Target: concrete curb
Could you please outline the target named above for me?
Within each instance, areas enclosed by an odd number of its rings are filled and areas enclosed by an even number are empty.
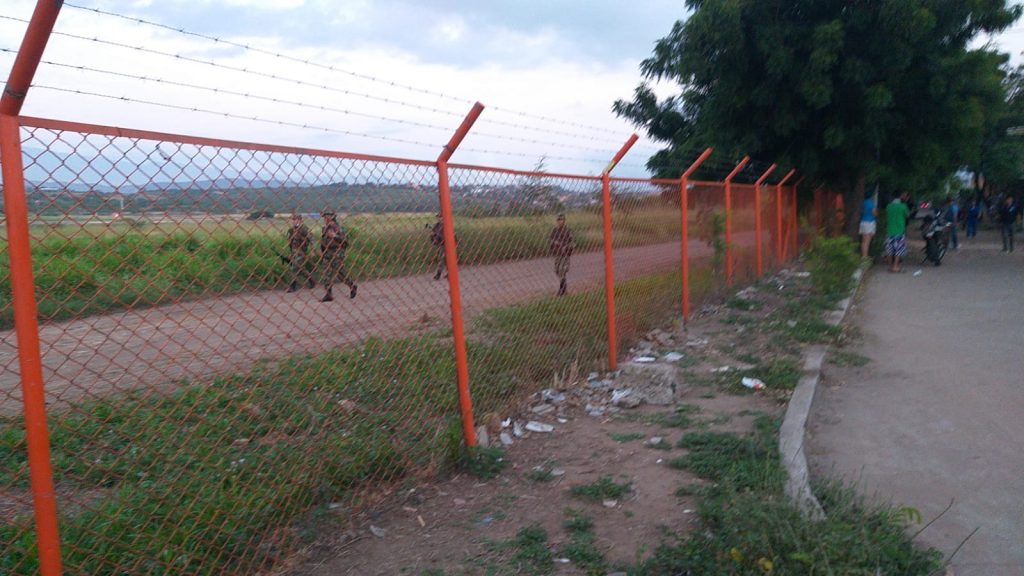
[[[802,356],[803,364],[802,375],[791,397],[779,434],[779,448],[782,462],[787,472],[785,492],[799,507],[806,516],[815,521],[824,519],[825,515],[821,506],[810,488],[808,466],[804,450],[805,431],[807,420],[821,376],[821,369],[828,347],[824,346],[812,346],[804,350]],[[865,268],[857,268],[853,275],[855,285],[849,296],[838,303],[838,307],[827,315],[826,322],[833,326],[837,326],[844,320],[862,280]]]

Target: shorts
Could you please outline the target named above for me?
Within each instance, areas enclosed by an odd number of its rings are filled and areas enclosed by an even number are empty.
[[[860,221],[859,232],[862,235],[874,235],[876,232],[876,222],[874,221],[866,222],[868,221]]]
[[[904,257],[907,253],[906,234],[900,234],[900,235],[890,236],[886,238],[884,249],[885,255],[887,256]]]

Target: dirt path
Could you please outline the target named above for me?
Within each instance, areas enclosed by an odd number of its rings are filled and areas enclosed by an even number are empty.
[[[851,321],[864,335],[853,350],[871,359],[864,367],[828,365],[811,416],[807,447],[812,473],[828,475],[836,473],[859,484],[866,493],[919,509],[926,521],[937,517],[951,501],[951,509],[920,534],[919,539],[949,555],[977,528],[952,561],[956,576],[1018,576],[1024,572],[1024,457],[1018,442],[1024,437],[1024,423],[1019,414],[1024,401],[1023,364],[1019,330],[1024,320],[1020,288],[1024,281],[1024,253],[1001,254],[994,235],[983,235],[959,252],[950,254],[941,267],[917,266],[915,257],[904,274],[887,274],[881,266],[873,269]]]
[[[44,378],[49,406],[68,405],[87,398],[136,389],[155,390],[185,379],[197,379],[243,371],[254,363],[301,353],[318,353],[373,336],[393,336],[449,325],[450,313],[446,281],[434,282],[429,274],[363,282],[356,300],[348,300],[346,287],[340,286],[335,303],[319,304],[320,289],[289,294],[281,290],[209,298],[153,308],[133,310],[44,325],[41,330]],[[485,310],[553,294],[557,286],[550,258],[466,268],[461,271],[464,308],[469,318]],[[615,250],[616,277],[618,281],[679,267],[680,257],[678,242]],[[21,413],[21,396],[16,340],[13,331],[0,332],[0,417]],[[575,255],[569,277],[571,291],[596,288],[603,284],[603,259],[600,251]],[[705,243],[691,240],[691,256],[700,257],[710,253]]]

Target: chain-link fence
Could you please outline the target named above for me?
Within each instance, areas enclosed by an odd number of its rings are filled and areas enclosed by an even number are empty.
[[[55,553],[69,574],[158,574],[255,573],[277,565],[305,541],[333,510],[350,508],[451,467],[463,449],[467,425],[508,418],[530,392],[616,363],[610,352],[678,312],[684,290],[697,306],[732,283],[754,279],[754,254],[772,254],[772,224],[756,235],[752,186],[734,184],[731,212],[725,210],[722,183],[699,182],[684,185],[679,181],[611,178],[606,196],[601,178],[452,165],[449,186],[440,185],[436,163],[217,141],[22,118],[20,138],[38,329],[52,475],[58,509],[60,550],[38,550],[31,475],[41,472],[29,455],[30,435],[42,432],[25,424],[32,399],[23,398],[24,363],[32,352],[15,338],[11,274],[0,273],[0,573],[36,574],[42,557]],[[452,287],[460,294],[471,412],[460,411],[459,372]],[[793,258],[795,193],[783,189],[781,261]],[[457,263],[446,255],[446,225],[454,232]],[[690,272],[685,287],[680,273],[684,252]],[[729,252],[734,259],[732,279],[723,275]],[[443,216],[443,198],[450,200],[451,218]],[[614,280],[613,299],[604,290]]]

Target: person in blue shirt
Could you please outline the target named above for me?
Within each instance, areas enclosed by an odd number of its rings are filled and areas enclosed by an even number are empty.
[[[877,221],[877,208],[874,197],[867,197],[863,204],[859,230],[861,237],[861,254],[862,258],[868,258],[869,248],[873,237],[876,232]]]
[[[952,250],[958,250],[959,246],[957,229],[959,213],[959,206],[957,202],[954,198],[951,197],[946,199],[946,205],[944,219],[951,224],[950,231],[950,243]]]

